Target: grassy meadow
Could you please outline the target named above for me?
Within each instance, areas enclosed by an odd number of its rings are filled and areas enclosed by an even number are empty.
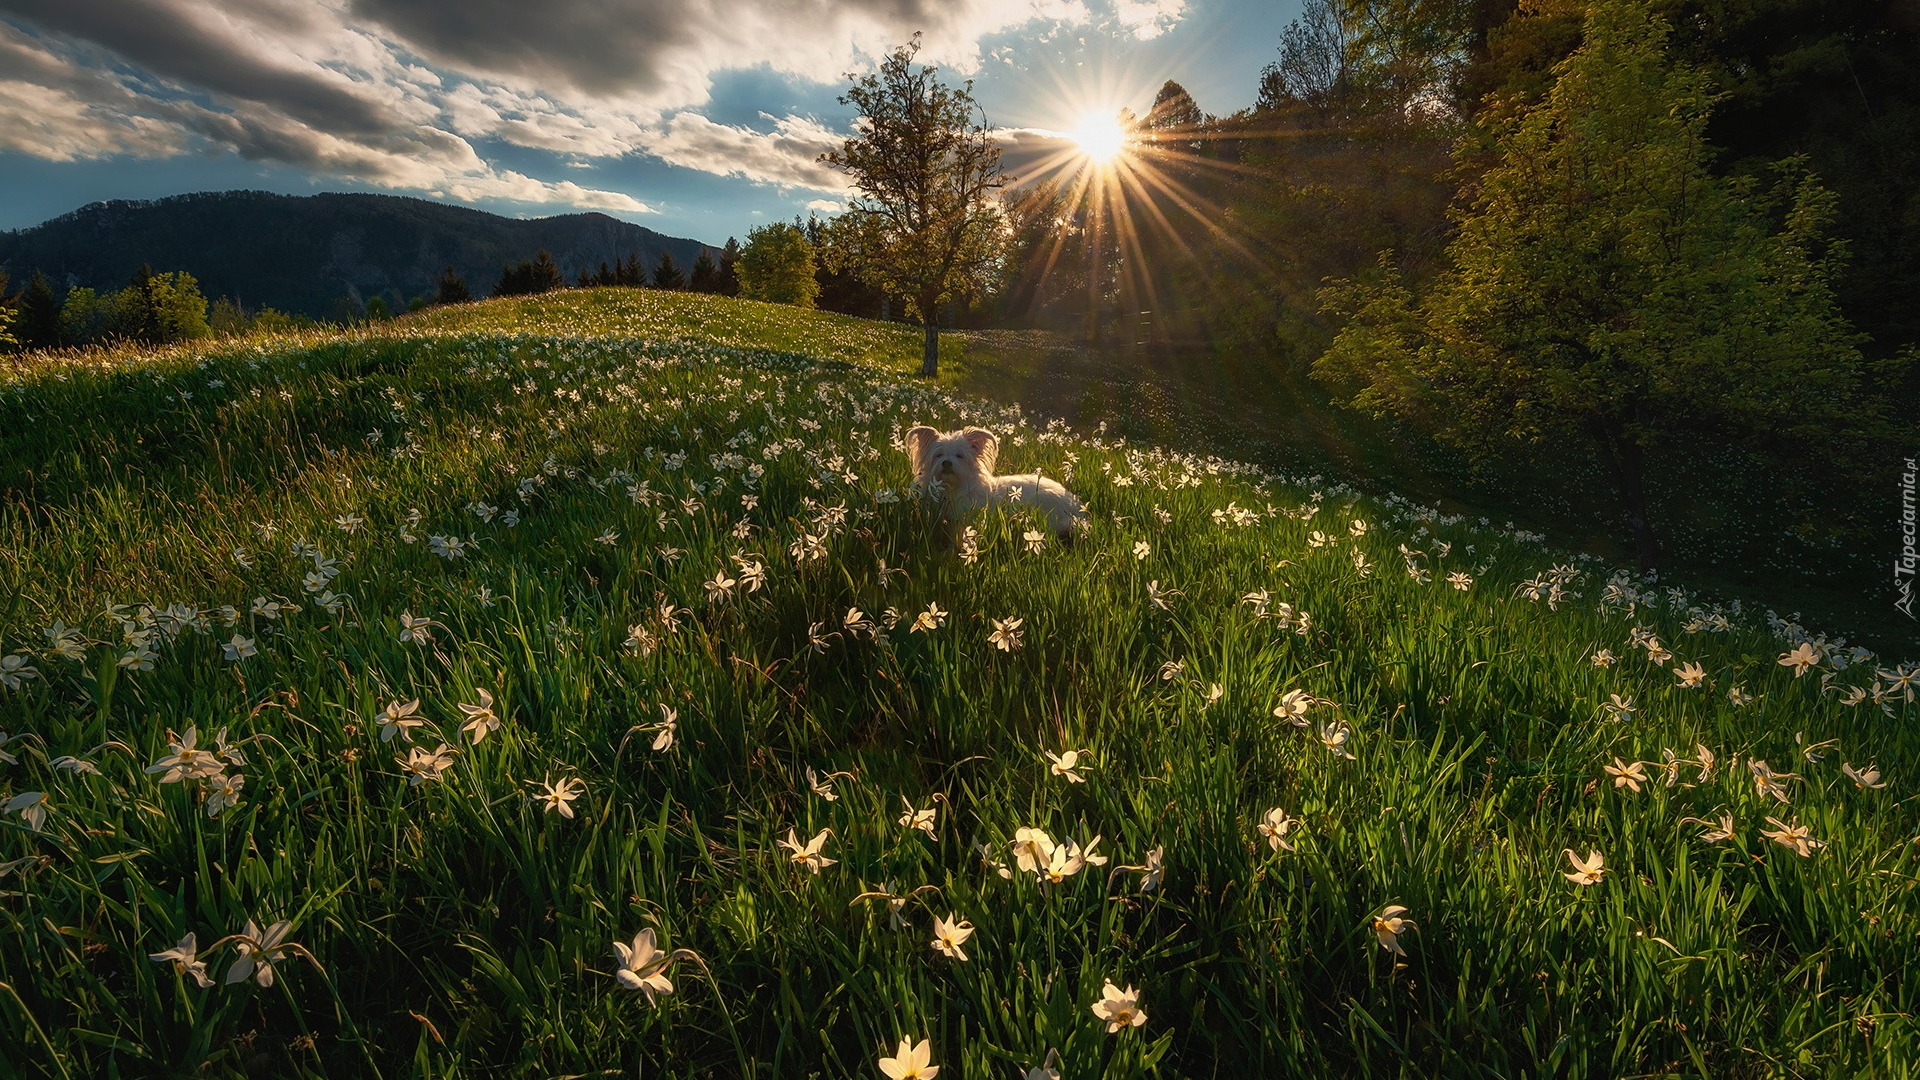
[[[0,1074],[21,1076],[886,1077],[901,1041],[920,1042],[942,1078],[1346,1076],[1908,1076],[1920,1071],[1920,757],[1914,668],[1756,608],[1725,607],[1419,504],[1078,429],[916,381],[918,330],[713,297],[594,290],[431,311],[372,330],[34,360],[0,374]],[[1004,471],[1044,470],[1088,501],[1091,527],[1064,545],[1015,509],[950,527],[911,482],[898,436],[915,423],[994,429]]]

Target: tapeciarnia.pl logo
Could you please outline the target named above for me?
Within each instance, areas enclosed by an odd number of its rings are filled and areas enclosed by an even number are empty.
[[[1916,550],[1916,478],[1920,471],[1915,458],[1906,458],[1904,462],[1905,469],[1901,476],[1901,512],[1900,523],[1902,547],[1894,562],[1894,574],[1895,588],[1898,596],[1894,605],[1910,618],[1914,618],[1914,581],[1920,557]]]

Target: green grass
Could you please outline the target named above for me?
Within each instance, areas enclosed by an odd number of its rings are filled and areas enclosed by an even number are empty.
[[[588,293],[440,311],[365,335],[300,337],[38,363],[0,384],[0,652],[39,673],[0,695],[0,800],[46,803],[0,817],[0,1069],[30,1076],[870,1076],[902,1037],[928,1038],[943,1077],[1019,1077],[1057,1048],[1063,1076],[1910,1075],[1920,1057],[1914,705],[1884,689],[1896,666],[1814,637],[1821,664],[1802,678],[1776,660],[1808,632],[1610,576],[1606,567],[1419,507],[1065,428],[900,377],[917,356],[913,330],[733,301]],[[977,517],[977,559],[910,490],[897,434],[921,421],[994,427],[1005,467],[1063,477],[1093,508],[1086,534],[1029,552],[1018,514]],[[189,725],[240,747],[241,801],[211,817],[207,783],[146,772]],[[1024,826],[1112,858],[1052,884],[991,869]],[[614,946],[650,926],[663,948],[691,950],[656,1005],[616,983]],[[412,746],[458,750],[438,779],[411,786],[378,721],[390,703],[419,699]],[[272,987],[225,982],[248,920],[291,923]],[[1111,1035],[1090,1010],[1106,980],[1138,988],[1146,1023]],[[195,933],[214,988],[148,958]],[[1377,943],[1371,920],[1396,903],[1416,922],[1398,958]],[[965,963],[930,949],[934,917],[970,920]],[[703,582],[762,562],[765,587],[714,602]],[[810,874],[777,844],[825,830],[831,866]],[[541,810],[530,782],[583,781],[571,818]],[[476,746],[459,728],[484,687],[504,723]],[[1826,843],[1805,857],[1760,835],[1771,814]],[[1565,848],[1605,853],[1600,883],[1573,884]],[[1751,759],[1794,773],[1781,804],[1757,790]],[[1602,772],[1615,759],[1655,763],[1638,793]],[[1053,774],[1043,750],[1090,755],[1080,784]],[[1278,850],[1256,828],[1273,807],[1298,820]],[[1315,697],[1302,729],[1273,713],[1294,689]],[[1889,786],[1860,790],[1839,769],[1879,764]],[[937,810],[931,837],[901,824],[903,803]],[[1726,812],[1736,835],[1710,844],[1692,822]],[[1023,619],[1018,650],[992,647],[994,620]],[[1350,728],[1351,760],[1329,750],[1319,725]],[[1158,846],[1165,874],[1149,892],[1136,870]],[[402,641],[403,617],[432,618],[431,641]],[[1848,687],[1879,688],[1887,706],[1844,704]],[[951,613],[936,630],[909,630],[931,603]],[[653,749],[665,709],[678,719],[672,746]],[[1699,663],[1707,685],[1681,687],[1675,669]],[[850,609],[898,625],[849,630]],[[1675,654],[1655,664],[1636,628]]]

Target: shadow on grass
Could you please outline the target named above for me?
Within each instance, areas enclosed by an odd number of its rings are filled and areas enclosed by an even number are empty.
[[[1544,445],[1483,468],[1414,431],[1340,407],[1312,379],[1273,360],[1203,346],[1088,348],[1065,337],[1038,331],[984,331],[965,334],[963,348],[948,350],[941,381],[962,392],[1014,403],[1087,429],[1100,426],[1131,440],[1250,461],[1301,477],[1320,475],[1378,494],[1395,494],[1457,514],[1511,524],[1547,535],[1555,545],[1627,566],[1634,560],[1605,478],[1580,445]],[[1728,489],[1699,475],[1735,477],[1755,471],[1736,450],[1721,446],[1711,455],[1676,463],[1685,474],[1668,476],[1661,507],[1668,554],[1664,575],[1719,599],[1800,616],[1814,630],[1840,634],[1888,655],[1907,655],[1920,646],[1920,630],[1879,596],[1880,579],[1859,567],[1875,565],[1856,553],[1843,571],[1801,542],[1791,542],[1744,498],[1701,495]]]

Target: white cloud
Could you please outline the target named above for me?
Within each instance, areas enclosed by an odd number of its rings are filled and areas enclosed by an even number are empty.
[[[1150,40],[1164,33],[1178,23],[1184,14],[1186,5],[1185,0],[1114,0],[1115,16],[1121,27],[1140,40]]]
[[[16,80],[0,80],[0,149],[60,162],[128,154],[144,157],[169,157],[181,151],[182,133],[172,126],[147,117],[128,115],[83,101],[60,89]]]
[[[372,0],[3,0],[12,15],[0,20],[0,147],[52,160],[122,155],[152,157],[224,148],[247,159],[280,162],[327,176],[472,200],[497,198],[639,212],[649,209],[632,195],[530,177],[484,159],[489,141],[559,155],[563,165],[637,154],[718,175],[831,194],[846,190],[845,177],[816,163],[843,138],[814,117],[768,117],[770,131],[716,122],[696,111],[708,104],[716,72],[763,67],[779,75],[828,83],[870,66],[917,31],[925,31],[920,59],[965,75],[979,69],[981,38],[1032,24],[1043,31],[1093,20],[1085,0]],[[1147,37],[1178,19],[1184,0],[1116,0],[1116,16],[1128,31]]]
[[[831,199],[811,199],[804,204],[806,209],[828,214],[838,213],[845,209],[845,203]]]
[[[646,151],[669,163],[716,174],[738,176],[764,183],[837,192],[847,188],[845,175],[817,163],[818,155],[840,147],[844,137],[811,119],[791,116],[776,119],[771,134],[714,122],[696,112],[683,112],[673,117],[659,134],[649,140]]]

